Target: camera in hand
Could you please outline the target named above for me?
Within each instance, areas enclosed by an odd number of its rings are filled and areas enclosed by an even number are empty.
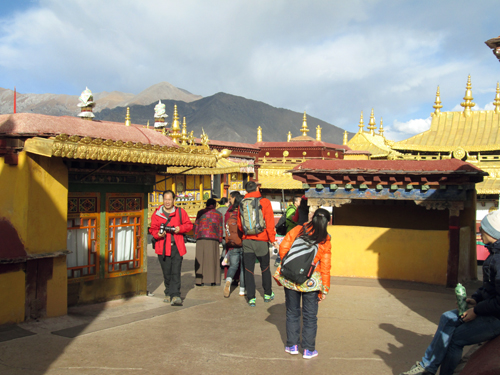
[[[170,233],[174,233],[175,231],[175,227],[173,226],[165,226],[164,228],[165,232]]]
[[[160,226],[159,233],[160,235],[166,232],[169,233],[174,233],[175,231],[175,227],[173,226],[166,226],[165,223],[161,223]]]

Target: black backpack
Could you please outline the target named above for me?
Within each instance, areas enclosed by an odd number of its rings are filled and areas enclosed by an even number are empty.
[[[296,284],[301,285],[312,276],[316,266],[313,262],[318,250],[318,244],[312,244],[306,241],[301,237],[297,237],[288,252],[283,258],[281,262],[281,275],[288,280]]]
[[[283,213],[276,225],[275,227],[276,231],[277,234],[283,236],[285,235],[287,230],[286,213]]]

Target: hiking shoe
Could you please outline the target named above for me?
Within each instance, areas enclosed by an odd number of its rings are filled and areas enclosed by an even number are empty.
[[[229,281],[226,281],[224,289],[224,297],[227,298],[230,296],[231,280],[227,280]]]
[[[241,296],[245,296],[247,293],[245,288],[240,287],[239,295]]]
[[[278,267],[280,265],[281,261],[280,259],[276,259],[275,264],[274,262],[274,267]]]
[[[173,297],[171,301],[171,306],[182,306],[183,303],[181,298],[179,297]]]
[[[306,359],[310,359],[314,357],[318,356],[318,352],[316,350],[312,351],[305,349],[303,353],[303,358]]]
[[[286,346],[284,351],[290,354],[295,355],[299,354],[298,347],[298,345],[295,345],[291,346]]]
[[[413,365],[409,371],[403,372],[399,375],[435,375],[430,372],[426,371],[424,367],[421,366],[420,362],[417,361],[415,365]]]
[[[272,295],[268,295],[264,294],[264,302],[269,302],[273,300],[275,296],[273,291],[271,294]]]
[[[254,297],[252,300],[251,298],[248,302],[248,305],[251,307],[255,307],[256,305],[256,300]]]
[[[172,302],[171,301],[171,300],[170,296],[165,296],[164,300],[163,301],[163,302],[168,303]]]

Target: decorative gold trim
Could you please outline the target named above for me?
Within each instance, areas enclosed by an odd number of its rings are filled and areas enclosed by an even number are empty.
[[[123,162],[146,164],[205,167],[216,167],[217,151],[199,147],[174,147],[154,145],[138,143],[98,139],[93,139],[89,137],[69,136],[65,134],[61,134],[53,138],[46,139],[37,137],[29,139],[25,142],[25,150],[39,155],[78,159]]]

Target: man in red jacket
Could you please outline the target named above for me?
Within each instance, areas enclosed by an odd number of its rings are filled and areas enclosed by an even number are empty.
[[[255,262],[257,258],[260,264],[262,275],[262,283],[264,290],[264,302],[269,302],[275,298],[272,289],[270,267],[269,243],[271,243],[276,247],[278,247],[275,237],[276,236],[273,209],[269,200],[261,197],[260,189],[254,181],[250,181],[245,184],[246,195],[243,199],[252,198],[260,199],[260,204],[265,223],[265,227],[262,232],[254,234],[246,234],[244,228],[241,218],[243,212],[241,208],[238,217],[238,227],[244,233],[242,237],[245,271],[245,282],[249,307],[254,307],[256,303],[254,274]]]
[[[186,249],[183,234],[191,231],[193,226],[185,209],[175,207],[175,192],[168,190],[163,193],[163,205],[156,209],[151,218],[151,225],[149,232],[156,239],[155,248],[155,252],[158,256],[159,262],[161,266],[164,278],[165,292],[165,297],[164,302],[170,302],[172,306],[182,306],[182,300],[180,296],[181,278],[181,269],[183,257],[186,253]]]

